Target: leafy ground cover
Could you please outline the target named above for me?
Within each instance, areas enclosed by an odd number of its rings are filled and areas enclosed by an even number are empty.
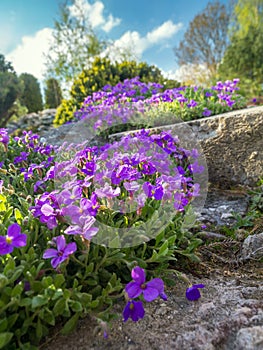
[[[60,147],[45,144],[38,135],[24,131],[22,136],[11,137],[6,129],[0,129],[1,164],[0,200],[0,348],[17,349],[34,349],[56,324],[63,325],[61,333],[66,334],[74,329],[79,319],[87,315],[93,316],[107,337],[107,326],[116,316],[112,307],[121,298],[127,301],[123,311],[124,320],[137,321],[145,315],[143,300],[149,302],[159,298],[166,300],[165,286],[174,283],[169,276],[171,272],[180,275],[179,269],[182,259],[198,260],[195,250],[203,242],[197,235],[199,228],[189,229],[182,224],[191,214],[193,200],[199,195],[200,187],[194,176],[204,170],[199,163],[199,155],[197,149],[184,149],[180,144],[180,140],[167,132],[154,133],[144,129],[131,136],[123,136],[121,140],[99,147],[91,147],[87,144],[65,144]],[[127,122],[139,115],[143,122],[149,119],[154,105],[181,111],[183,117],[186,110],[207,116],[239,106],[240,98],[235,94],[237,81],[217,84],[211,92],[185,88],[182,93],[170,90],[162,94],[152,92],[159,87],[155,84],[145,85],[134,79],[114,88],[108,87],[85,100],[83,108],[77,115],[78,119],[87,120],[92,131],[100,132],[119,123]],[[199,288],[204,288],[201,282],[186,289],[186,298],[192,301],[200,298]],[[204,102],[199,105],[194,99],[196,95],[203,96]]]

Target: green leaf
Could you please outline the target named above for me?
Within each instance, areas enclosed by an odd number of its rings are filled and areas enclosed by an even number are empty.
[[[57,274],[54,279],[54,284],[56,288],[57,288],[61,287],[64,282],[65,282],[65,278],[63,274]]]
[[[79,313],[77,313],[71,317],[66,323],[62,329],[61,332],[62,335],[66,335],[68,334],[75,329],[76,326],[79,318]]]
[[[2,349],[9,343],[13,336],[13,333],[9,332],[3,332],[5,333],[0,333],[0,349]]]
[[[166,240],[162,245],[159,250],[158,252],[158,256],[166,255],[168,251],[168,241]]]
[[[8,325],[9,329],[11,329],[15,323],[19,316],[19,315],[17,312],[16,314],[12,314],[12,315],[8,317]]]
[[[97,299],[95,300],[94,300],[90,303],[90,307],[92,308],[96,308],[99,304],[99,300]]]
[[[21,284],[23,283],[20,283],[16,285],[13,289],[11,295],[11,297],[15,297],[22,294],[22,293],[24,289],[23,285]]]
[[[38,307],[40,307],[48,303],[48,299],[44,296],[43,295],[39,295],[32,298],[32,308],[34,309]]]
[[[3,274],[1,272],[0,277],[0,289],[4,288],[9,282],[8,278]]]
[[[38,318],[36,330],[36,335],[38,339],[41,339],[43,334],[42,328],[42,324],[40,318]]]
[[[0,320],[0,333],[6,330],[8,325],[8,323],[7,318],[3,318],[5,319]]]
[[[70,304],[71,309],[75,312],[80,312],[84,309],[83,308],[80,302],[76,301],[72,301]]]
[[[55,304],[53,310],[53,312],[55,316],[62,315],[64,311],[66,306],[66,302],[65,299],[61,298],[63,299],[59,299]]]

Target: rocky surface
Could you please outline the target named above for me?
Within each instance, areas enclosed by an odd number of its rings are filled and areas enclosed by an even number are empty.
[[[67,337],[55,335],[51,341],[44,344],[40,349],[53,350],[103,350],[107,349],[116,350],[227,350],[261,350],[263,343],[263,305],[262,301],[263,289],[263,275],[262,269],[257,271],[255,266],[247,266],[244,273],[241,268],[238,272],[229,271],[227,267],[218,267],[207,276],[188,276],[192,283],[204,283],[205,287],[202,291],[202,297],[196,302],[190,302],[184,296],[187,285],[174,277],[176,283],[175,287],[167,289],[168,299],[167,303],[159,299],[151,303],[146,303],[145,310],[145,318],[134,324],[130,319],[124,324],[121,319],[113,322],[108,339],[103,338],[102,332],[98,332],[96,323],[89,318],[81,320],[76,331]],[[121,301],[116,307],[115,311],[121,314],[124,305]]]
[[[17,121],[8,123],[6,127],[8,128],[9,132],[10,133],[11,133],[19,129],[22,130],[27,130],[31,129],[40,134],[43,132],[47,131],[52,129],[53,121],[56,113],[56,109],[48,109],[35,113],[31,113],[26,115],[22,117]]]
[[[221,187],[228,188],[236,184],[253,185],[263,173],[263,106],[259,107],[249,108],[191,122],[189,124],[199,139],[205,155],[208,168],[210,182],[219,184]]]
[[[206,285],[202,292],[202,297],[196,302],[190,302],[185,297],[185,290],[188,286],[185,281],[174,276],[175,286],[167,288],[168,302],[158,299],[151,303],[145,303],[146,317],[135,324],[130,320],[124,324],[121,317],[124,301],[120,300],[114,310],[119,315],[119,319],[113,322],[108,339],[104,339],[103,332],[95,321],[88,317],[81,320],[76,330],[68,336],[62,336],[55,332],[39,349],[49,350],[149,350],[261,350],[263,346],[263,273],[262,264],[254,253],[262,243],[263,233],[253,235],[244,240],[234,241],[223,235],[207,232],[213,243],[201,247],[199,254],[202,262],[191,267],[192,272],[185,275],[192,284],[202,283]],[[235,218],[224,214],[238,211],[241,216],[246,213],[248,205],[248,197],[243,193],[237,193],[233,191],[225,191],[211,190],[208,194],[206,203],[199,219],[205,223],[217,226],[224,225],[229,226],[235,223]]]

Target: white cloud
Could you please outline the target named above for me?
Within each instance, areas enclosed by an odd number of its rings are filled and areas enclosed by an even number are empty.
[[[152,44],[156,44],[165,39],[168,39],[178,32],[182,27],[182,23],[175,24],[170,20],[169,20],[165,22],[160,26],[151,31],[152,32],[147,33],[146,37],[148,42]]]
[[[12,62],[15,70],[18,74],[25,73],[29,73],[35,76],[37,79],[42,80],[44,72],[44,61],[45,63],[44,53],[48,52],[52,38],[52,28],[45,28],[35,33],[33,36],[24,36],[20,45],[6,56],[7,60]]]
[[[117,18],[115,18],[110,14],[108,17],[107,21],[105,23],[102,27],[105,32],[110,32],[113,27],[114,29],[114,27],[119,25],[121,23],[121,19]]]
[[[90,4],[88,0],[75,0],[75,3],[69,7],[71,15],[75,17],[81,16],[81,14],[84,14],[89,21],[92,27],[94,28],[98,27],[102,29],[106,32],[108,32],[113,28],[121,23],[121,19],[113,17],[112,13],[106,18],[103,13],[104,11],[105,6],[104,5],[101,1],[97,1],[92,4]]]
[[[206,85],[206,84],[209,79],[208,69],[207,69],[206,65],[202,64],[196,65],[198,64],[187,64],[181,66],[175,70],[163,71],[164,76],[169,79],[174,79],[178,81],[186,83],[188,85]]]
[[[148,49],[155,45],[163,43],[167,40],[173,37],[182,27],[182,23],[174,24],[170,19],[158,27],[151,31],[147,33],[144,37],[140,35],[137,31],[128,31],[115,41],[112,45],[106,52],[111,58],[117,59],[123,54],[127,52],[138,59],[140,59],[143,53]]]

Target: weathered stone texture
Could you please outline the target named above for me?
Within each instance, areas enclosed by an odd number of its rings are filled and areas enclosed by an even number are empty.
[[[204,152],[208,166],[209,180],[212,184],[217,184],[221,187],[226,188],[239,184],[248,185],[254,185],[259,178],[263,176],[263,106],[245,109],[194,121],[188,122],[200,142]]]

